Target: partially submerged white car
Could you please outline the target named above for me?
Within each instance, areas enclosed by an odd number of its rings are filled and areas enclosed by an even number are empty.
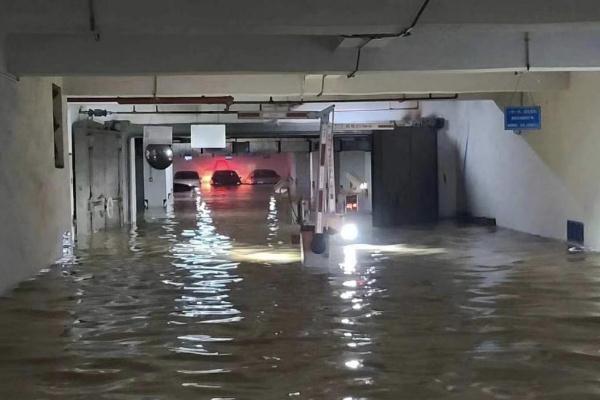
[[[193,191],[200,188],[201,182],[199,174],[195,171],[177,171],[174,175],[174,192],[182,192]]]

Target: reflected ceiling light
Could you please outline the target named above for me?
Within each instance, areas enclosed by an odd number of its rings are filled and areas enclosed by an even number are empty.
[[[380,253],[394,253],[399,254],[422,255],[442,254],[448,251],[444,248],[437,248],[422,246],[410,246],[402,244],[380,245],[358,243],[346,246],[352,248],[356,251],[368,251]]]
[[[356,250],[351,246],[345,246],[344,249],[344,261],[340,266],[345,270],[352,270],[352,272],[355,268],[357,263],[356,258]]]
[[[347,300],[352,299],[355,293],[355,291],[345,291],[340,294],[340,298],[344,300]]]
[[[285,248],[276,249],[261,247],[254,247],[252,248],[234,248],[231,252],[231,256],[233,260],[258,263],[281,264],[295,263],[300,261],[300,253],[294,248],[285,249]]]
[[[345,274],[350,274],[355,272],[357,263],[356,252],[354,248],[350,246],[345,246],[343,250],[344,256],[344,261],[339,265],[343,270]]]
[[[354,224],[344,224],[340,230],[340,234],[343,239],[347,241],[351,241],[355,240],[358,236],[358,229],[356,225]]]
[[[354,359],[352,360],[346,361],[345,364],[346,367],[352,369],[357,369],[361,367],[362,365],[361,361],[359,360]]]

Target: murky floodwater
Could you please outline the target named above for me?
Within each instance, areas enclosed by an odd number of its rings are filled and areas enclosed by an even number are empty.
[[[432,229],[373,232],[373,240],[345,248],[343,256],[318,269],[299,266],[297,249],[290,245],[286,203],[263,188],[244,187],[205,192],[199,200],[180,201],[176,215],[139,224],[137,231],[99,234],[76,251],[76,261],[51,269],[0,298],[0,399],[518,399],[586,399],[600,396],[600,262],[598,255],[567,255],[561,243],[491,228],[442,226]]]

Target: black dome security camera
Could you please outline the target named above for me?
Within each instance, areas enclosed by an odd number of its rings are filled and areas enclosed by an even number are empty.
[[[173,160],[173,151],[170,145],[166,144],[149,144],[146,148],[145,155],[146,159],[150,165],[154,168],[159,170],[163,170],[167,168],[172,164]]]

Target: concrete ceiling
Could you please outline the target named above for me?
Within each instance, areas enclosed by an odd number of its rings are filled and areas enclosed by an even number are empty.
[[[93,0],[93,5],[98,29],[107,34],[198,35],[234,34],[299,35],[336,35],[384,32],[396,32],[409,25],[424,0],[300,0],[292,1],[270,0],[195,0]],[[481,25],[510,28],[517,24],[528,30],[542,29],[541,24],[595,23],[600,21],[600,10],[597,0],[432,0],[420,22],[424,27],[434,25]],[[5,30],[14,33],[71,34],[86,33],[89,29],[89,2],[80,0],[3,0],[1,4],[3,12],[0,21]]]
[[[354,35],[399,33],[410,25],[422,4],[422,0],[303,0],[293,1],[271,0],[201,0],[95,0],[90,2],[79,0],[0,0],[0,37],[5,39],[7,70],[18,75],[106,75],[208,73],[349,73],[355,68],[358,45],[340,46],[344,35]],[[532,70],[591,70],[600,68],[600,8],[596,0],[431,0],[410,37],[374,41],[364,49],[360,64],[360,71],[513,71],[527,68],[525,33],[530,34],[530,62]]]

